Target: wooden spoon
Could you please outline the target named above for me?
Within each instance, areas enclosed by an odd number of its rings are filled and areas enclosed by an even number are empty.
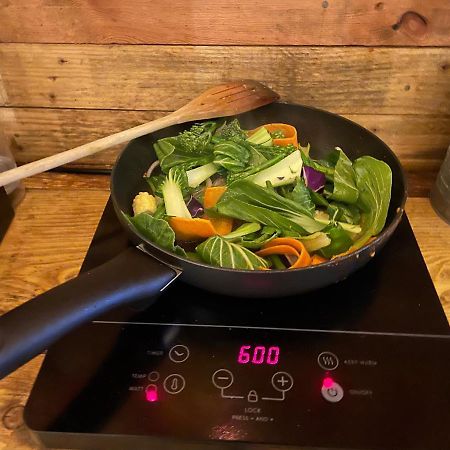
[[[246,112],[276,101],[280,95],[258,82],[251,80],[241,80],[226,83],[209,89],[176,111],[155,120],[114,134],[60,153],[23,165],[0,174],[0,187],[30,176],[43,172],[93,154],[105,149],[172,125],[190,121],[235,115]]]

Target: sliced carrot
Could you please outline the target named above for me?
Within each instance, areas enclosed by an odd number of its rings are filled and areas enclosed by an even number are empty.
[[[217,186],[213,187],[206,187],[204,194],[204,208],[211,208],[215,206],[221,197],[225,192],[228,188],[225,186]],[[233,223],[233,219],[225,216],[209,218],[213,226],[219,235],[224,235],[229,233],[232,231]]]
[[[209,219],[197,218],[193,218],[169,217],[169,223],[176,235],[176,239],[186,241],[207,238],[219,234]]]
[[[225,192],[228,188],[225,186],[215,186],[211,187],[207,187],[205,190],[204,195],[204,207],[207,208],[211,208],[215,206],[221,197]]]
[[[263,257],[276,254],[280,255],[288,255],[299,256],[299,255],[298,251],[294,248],[288,245],[275,245],[277,246],[272,246],[268,247],[264,246],[265,247],[255,253],[259,256]]]
[[[233,219],[228,217],[223,216],[221,217],[216,217],[207,219],[212,223],[212,224],[218,235],[225,235],[231,232],[233,227]]]
[[[267,270],[265,271],[270,270],[272,269],[268,268],[262,266],[257,268],[259,270]]]
[[[311,258],[311,265],[316,265],[327,262],[329,261],[327,259],[320,256],[321,255],[314,254]]]
[[[263,248],[267,248],[272,246],[287,245],[292,247],[298,251],[299,257],[295,263],[289,268],[305,267],[311,264],[311,258],[303,243],[293,238],[283,237],[281,238],[276,238],[268,242]]]
[[[291,144],[298,147],[297,131],[296,128],[291,125],[282,123],[272,123],[263,125],[269,133],[273,133],[274,131],[281,130],[285,137],[283,138],[277,138],[272,140],[274,145],[282,146],[286,146]]]
[[[264,245],[264,247],[255,254],[262,257],[271,255],[275,254],[288,255],[292,255],[296,257],[296,261],[288,268],[291,269],[305,267],[311,264],[311,258],[309,254],[302,243],[294,239],[288,238],[277,238]],[[291,241],[296,241],[295,247],[287,243]],[[272,241],[278,241],[274,245]]]

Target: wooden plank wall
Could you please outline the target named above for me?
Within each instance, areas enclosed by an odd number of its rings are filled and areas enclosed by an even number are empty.
[[[208,86],[231,78],[252,78],[264,82],[281,94],[282,100],[316,106],[344,115],[374,131],[398,154],[408,174],[411,195],[426,195],[450,142],[450,3],[446,0],[398,0],[394,1],[358,0],[284,0],[276,2],[265,0],[231,0],[224,2],[209,0],[175,0],[171,1],[117,0],[0,0],[0,126],[10,136],[10,145],[19,163],[25,163],[72,147],[123,128],[157,117],[178,107]],[[69,169],[94,170],[111,168],[118,148],[73,163]]]

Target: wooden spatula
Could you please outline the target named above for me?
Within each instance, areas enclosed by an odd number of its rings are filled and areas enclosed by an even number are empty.
[[[209,89],[176,111],[158,119],[111,135],[66,151],[23,165],[0,174],[0,186],[4,186],[13,182],[54,168],[93,154],[105,149],[172,125],[190,121],[229,116],[246,112],[276,101],[280,97],[275,92],[258,82],[251,80],[241,80],[226,83]]]

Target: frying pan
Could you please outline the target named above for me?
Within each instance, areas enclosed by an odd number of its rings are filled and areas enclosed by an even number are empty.
[[[119,157],[114,167],[111,178],[111,195],[118,218],[138,247],[131,247],[108,262],[35,298],[0,317],[0,376],[3,377],[46,348],[67,332],[117,306],[157,297],[159,293],[180,276],[185,282],[209,291],[241,298],[297,295],[341,281],[367,263],[385,245],[400,221],[406,199],[405,178],[400,164],[394,153],[375,135],[358,125],[344,118],[318,109],[297,105],[277,103],[238,116],[243,128],[250,129],[265,123],[282,122],[294,125],[299,133],[299,139],[302,144],[310,143],[314,159],[323,157],[336,146],[342,147],[351,160],[364,155],[370,155],[387,163],[392,169],[392,195],[385,228],[375,240],[353,253],[321,265],[293,270],[249,271],[214,267],[177,256],[149,241],[130,226],[121,213],[131,213],[132,200],[138,192],[149,190],[142,175],[156,158],[152,145],[157,139],[176,134],[192,125],[188,124],[173,126],[130,142]]]

